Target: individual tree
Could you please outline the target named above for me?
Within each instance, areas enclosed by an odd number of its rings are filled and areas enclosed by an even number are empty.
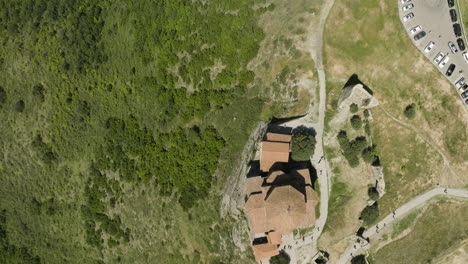
[[[404,115],[409,119],[413,119],[415,116],[416,115],[415,104],[411,104],[407,106],[404,111]]]
[[[274,256],[271,258],[270,259],[270,264],[288,264],[290,263],[290,259],[288,255],[283,251],[281,251],[279,255]]]
[[[378,191],[377,188],[373,187],[372,187],[368,189],[368,195],[370,199],[375,201],[378,200],[380,196]]]
[[[379,215],[378,204],[376,201],[375,203],[369,206],[368,206],[361,212],[360,219],[363,220],[364,224],[369,225],[370,225],[375,221],[376,221]]]
[[[351,264],[367,264],[366,259],[364,255],[356,255],[358,256],[353,257],[351,261]]]
[[[293,135],[291,143],[291,158],[296,161],[300,161],[309,160],[312,155],[313,155],[315,147],[316,141],[315,137],[311,135],[308,135],[300,133],[302,134],[297,134]]]
[[[350,105],[350,112],[352,113],[356,113],[358,111],[358,107],[357,104],[353,103]]]
[[[353,115],[351,119],[350,118],[351,124],[351,125],[355,130],[356,128],[356,130],[361,128],[362,126],[362,120],[360,116],[358,115]]]

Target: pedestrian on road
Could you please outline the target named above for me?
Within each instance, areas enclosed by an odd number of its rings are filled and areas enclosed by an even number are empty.
[[[317,231],[321,230],[320,229],[320,227],[317,227]]]
[[[354,243],[354,249],[356,249],[356,245]]]
[[[444,193],[448,193],[447,187],[446,189],[445,187]]]
[[[384,223],[384,227],[386,227],[386,223]]]

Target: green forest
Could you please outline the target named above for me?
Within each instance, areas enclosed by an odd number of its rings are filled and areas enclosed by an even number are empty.
[[[0,149],[0,196],[0,263],[198,263],[251,262],[251,252],[240,252],[231,240],[232,219],[219,216],[220,191],[224,179],[231,173],[249,133],[260,119],[266,97],[254,95],[250,84],[255,76],[246,66],[256,55],[265,33],[257,26],[258,16],[275,8],[264,1],[240,0],[193,1],[189,0],[0,0]]]

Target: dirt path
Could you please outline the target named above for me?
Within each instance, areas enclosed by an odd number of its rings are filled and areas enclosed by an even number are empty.
[[[450,196],[453,197],[468,198],[468,190],[464,189],[448,189],[441,187],[437,187],[415,198],[409,202],[405,204],[388,215],[382,220],[377,224],[369,228],[364,232],[363,237],[369,238],[372,243],[372,237],[379,233],[379,231],[390,227],[395,220],[400,218],[406,214],[410,211],[420,206],[425,203],[429,200],[438,195]],[[370,248],[370,243],[360,238],[361,243],[357,242],[358,237],[354,237],[355,242],[347,248],[345,252],[341,256],[337,264],[345,264],[349,263],[352,257],[361,253]]]
[[[317,143],[314,154],[311,158],[311,163],[317,170],[320,189],[320,215],[315,224],[312,234],[295,240],[292,234],[283,237],[283,243],[282,247],[291,258],[291,264],[300,263],[308,263],[318,254],[317,241],[320,236],[328,216],[328,209],[329,195],[331,183],[330,177],[331,173],[327,160],[324,158],[323,139],[326,104],[326,78],[323,63],[323,35],[325,23],[331,9],[335,0],[328,0],[322,8],[319,25],[315,31],[310,36],[307,47],[315,63],[319,79],[319,85],[320,89],[319,94],[320,98],[318,119],[315,124],[312,119],[314,115],[313,108],[309,106],[306,116],[288,123],[287,126],[296,127],[302,125],[315,128]]]

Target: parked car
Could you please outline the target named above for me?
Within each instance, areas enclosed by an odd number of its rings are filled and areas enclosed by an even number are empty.
[[[449,13],[450,13],[451,18],[452,22],[457,22],[457,14],[455,9],[450,9]]]
[[[414,4],[409,4],[404,6],[403,6],[402,10],[405,11],[412,9],[414,6]]]
[[[430,41],[426,46],[424,50],[425,53],[429,53],[433,48],[435,45],[436,44],[432,41]]]
[[[468,84],[464,84],[463,86],[458,89],[460,93],[466,90],[467,90],[468,86]]]
[[[464,52],[463,55],[465,62],[468,63],[468,53],[466,52]]]
[[[455,64],[450,64],[450,65],[447,70],[446,72],[446,76],[449,77],[453,74],[454,69],[456,68]]]
[[[465,92],[461,93],[461,96],[463,99],[468,98],[468,91],[463,91]]]
[[[422,29],[422,27],[418,25],[410,29],[410,33],[413,35]]]
[[[412,0],[401,0],[400,2],[403,4],[410,2]]]
[[[465,102],[466,105],[468,105],[468,99],[466,99]]]
[[[403,22],[406,22],[415,16],[414,15],[411,11],[411,13],[409,13],[402,18]]]
[[[455,44],[451,41],[450,42],[449,40],[448,45],[450,48],[453,54],[454,53],[458,52],[458,50]]]
[[[448,0],[448,4],[449,8],[452,8],[454,5],[454,0]]]
[[[456,37],[460,37],[461,35],[461,28],[460,24],[456,23],[454,24],[453,25],[453,29]]]
[[[455,83],[456,88],[459,89],[461,87],[465,84],[465,79],[466,78],[462,77]]]
[[[445,56],[443,60],[440,62],[438,66],[442,69],[450,59],[449,56]]]
[[[414,36],[414,40],[416,41],[424,37],[425,35],[426,37],[426,32],[424,31],[422,31],[420,32]]]
[[[445,56],[442,52],[439,52],[436,56],[433,61],[437,64],[439,64]]]
[[[463,51],[465,50],[465,44],[462,38],[458,38],[460,39],[457,39],[457,43],[460,50]]]

